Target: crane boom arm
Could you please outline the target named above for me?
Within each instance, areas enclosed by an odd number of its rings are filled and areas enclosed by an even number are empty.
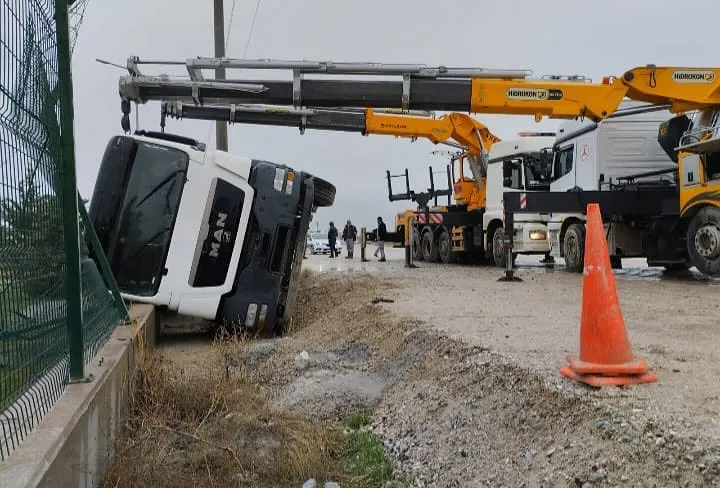
[[[625,97],[655,105],[667,105],[675,114],[720,105],[720,68],[674,67],[659,67],[652,65],[634,68],[615,78],[608,77],[600,83],[591,83],[581,77],[528,79],[528,70],[489,70],[481,68],[455,68],[373,63],[336,63],[326,62],[216,59],[191,59],[184,61],[141,61],[135,56],[128,60],[129,75],[120,78],[120,96],[126,101],[175,100],[198,105],[213,104],[271,104],[318,108],[353,107],[452,111],[478,113],[534,115],[538,120],[544,116],[555,118],[574,118],[583,116],[599,122],[615,111]],[[233,69],[292,70],[293,80],[256,80],[231,78],[229,71]],[[143,75],[138,68],[139,64],[186,65],[190,80],[176,80],[163,75],[153,76]],[[215,69],[220,64],[227,70],[226,80],[205,79],[202,69]],[[381,79],[342,79],[343,74],[381,77],[400,76],[400,81]],[[304,75],[325,76],[327,79],[307,79]]]
[[[605,119],[615,111],[625,97],[654,105],[667,105],[672,112],[679,113],[708,108],[720,104],[720,68],[703,69],[689,68],[655,67],[633,68],[618,79],[607,78],[601,83],[594,83],[534,80],[496,80],[472,79],[472,98],[470,112],[477,113],[534,114],[538,120],[543,116],[554,118],[572,118],[584,116],[596,121]]]
[[[478,156],[488,151],[492,145],[500,140],[485,125],[465,114],[459,113],[450,113],[437,119],[413,114],[399,114],[383,113],[369,108],[362,111],[345,109],[297,109],[290,107],[268,106],[237,106],[227,105],[199,106],[190,104],[163,102],[161,117],[183,118],[263,125],[299,127],[302,132],[307,128],[348,132],[358,132],[364,135],[374,134],[410,138],[425,138],[436,144],[454,140],[471,154]]]

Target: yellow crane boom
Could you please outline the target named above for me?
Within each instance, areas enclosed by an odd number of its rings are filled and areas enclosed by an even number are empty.
[[[164,102],[162,106],[162,121],[166,117],[208,120],[223,120],[234,123],[299,127],[303,131],[307,128],[325,130],[358,132],[364,135],[383,135],[414,139],[423,138],[435,144],[454,142],[465,152],[455,162],[459,163],[459,178],[454,185],[454,197],[457,202],[467,204],[470,210],[485,207],[487,157],[492,146],[500,140],[487,126],[466,114],[454,112],[434,118],[418,113],[395,113],[368,108],[363,110],[343,109],[296,109],[292,107],[274,106],[247,107],[222,105],[200,106],[189,104]],[[462,161],[467,157],[472,173],[472,178],[464,175]]]

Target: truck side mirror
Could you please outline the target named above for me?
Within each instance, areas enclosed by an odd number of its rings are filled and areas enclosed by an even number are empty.
[[[503,186],[506,187],[511,187],[512,185],[512,178],[510,177],[504,177],[503,180]]]

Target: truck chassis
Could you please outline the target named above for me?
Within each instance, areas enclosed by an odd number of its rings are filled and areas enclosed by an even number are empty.
[[[685,228],[680,219],[679,208],[679,193],[676,185],[652,185],[626,184],[611,190],[554,192],[548,191],[524,192],[503,192],[503,198],[506,229],[512,228],[515,213],[535,213],[540,212],[585,214],[588,204],[595,203],[599,205],[609,240],[608,246],[613,267],[620,267],[619,261],[623,256],[611,235],[613,225],[624,225],[643,233],[642,252],[651,266],[662,265],[669,269],[687,269],[689,257],[686,246]],[[578,235],[577,252],[581,253],[580,262],[584,253],[584,222],[571,223],[565,227],[565,233],[570,229]],[[512,251],[513,234],[506,231],[505,236],[506,255]],[[512,267],[506,267],[506,274],[512,277]]]

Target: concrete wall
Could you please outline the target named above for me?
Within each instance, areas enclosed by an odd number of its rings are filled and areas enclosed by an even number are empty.
[[[86,376],[92,375],[89,382],[70,384],[59,400],[34,430],[8,458],[0,464],[0,487],[7,488],[34,487],[93,488],[99,486],[113,458],[116,434],[128,414],[136,369],[155,344],[156,318],[153,306],[137,305],[130,309],[131,325],[117,327],[108,341],[86,369]]]

